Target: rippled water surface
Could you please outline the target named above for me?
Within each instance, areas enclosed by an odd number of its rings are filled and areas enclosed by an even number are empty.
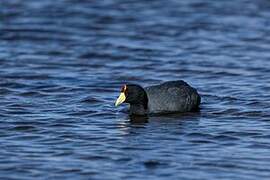
[[[64,0],[7,0],[0,3],[0,167],[0,178],[47,179],[208,179],[269,179],[270,175],[270,16],[270,2],[266,0],[249,1],[165,0],[152,1],[144,0],[96,0],[86,1]],[[150,117],[146,119],[130,119],[126,112],[127,106],[115,108],[114,103],[121,85],[126,82],[138,83],[145,86],[182,78],[198,89],[202,97],[201,112],[164,116]]]

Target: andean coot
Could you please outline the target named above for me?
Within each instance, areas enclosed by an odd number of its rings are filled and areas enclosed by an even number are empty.
[[[134,84],[127,84],[122,87],[121,92],[118,98],[115,103],[115,107],[123,103],[130,103],[130,115],[138,115],[157,114],[155,113],[162,114],[166,113],[187,112],[192,111],[198,109],[201,101],[201,98],[196,89],[195,89],[182,80],[177,81],[169,81],[158,85],[146,87],[144,88],[138,85]]]

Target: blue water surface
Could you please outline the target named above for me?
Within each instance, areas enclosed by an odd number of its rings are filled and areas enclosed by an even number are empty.
[[[270,2],[266,0],[236,0],[232,1],[190,0],[92,0],[87,1],[65,0],[8,0],[0,2],[0,179],[143,179],[188,179],[192,180],[241,179],[270,179],[270,16]],[[197,88],[202,97],[201,112],[151,117],[147,119],[130,119],[126,112],[127,106],[114,107],[114,102],[122,85],[127,82],[148,86],[166,81],[182,79]]]

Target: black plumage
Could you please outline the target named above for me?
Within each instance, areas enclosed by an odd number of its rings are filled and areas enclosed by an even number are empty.
[[[171,81],[163,83],[159,85],[151,86],[143,88],[141,86],[134,84],[129,84],[125,85],[125,89],[124,93],[126,98],[124,103],[130,103],[130,115],[138,115],[157,114],[183,112],[189,112],[198,109],[201,101],[201,98],[196,89],[195,89],[182,80],[178,81]]]

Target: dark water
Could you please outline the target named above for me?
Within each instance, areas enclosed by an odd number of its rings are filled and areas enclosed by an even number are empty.
[[[104,0],[79,1],[67,0],[7,0],[0,3],[0,165],[0,179],[142,179],[269,179],[270,173],[270,2],[266,0],[249,1],[241,0],[232,1],[178,0],[140,1]],[[138,83],[145,86],[182,78],[198,89],[202,96],[202,104],[200,113],[154,117],[150,117],[147,123],[132,123],[126,113],[126,106],[115,108],[114,103],[121,85],[126,82]]]

